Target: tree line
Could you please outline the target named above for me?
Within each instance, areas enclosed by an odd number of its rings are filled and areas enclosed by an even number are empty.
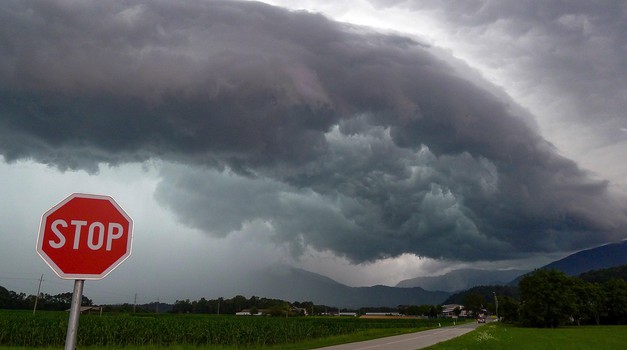
[[[522,279],[519,284],[520,298],[518,305],[511,301],[504,300],[506,309],[518,306],[517,314],[513,313],[514,309],[506,315],[524,326],[541,327],[557,327],[568,324],[627,324],[627,281],[619,278],[612,278],[604,282],[588,282],[579,277],[570,277],[557,270],[537,270]]]
[[[247,310],[252,314],[262,313],[272,316],[286,316],[315,315],[336,314],[340,312],[355,312],[359,314],[365,314],[369,312],[375,312],[398,313],[417,316],[436,317],[441,313],[442,309],[441,305],[406,305],[395,308],[387,307],[364,307],[358,310],[354,310],[324,305],[318,305],[310,301],[296,301],[291,303],[284,300],[254,296],[247,298],[241,295],[230,298],[207,299],[203,297],[198,300],[176,300],[174,304],[160,303],[155,302],[146,304],[136,305],[127,303],[115,305],[102,305],[103,311],[108,312],[130,313],[134,312],[143,313],[154,313],[217,314],[232,315],[243,310]],[[0,286],[0,309],[33,309],[35,301],[35,296],[22,293],[17,293]],[[72,293],[68,292],[55,295],[41,293],[38,303],[37,309],[58,311],[70,309]],[[83,295],[83,306],[93,306],[92,300]]]
[[[176,300],[170,312],[175,313],[215,314],[234,314],[243,310],[248,310],[252,314],[257,314],[262,311],[268,314],[276,316],[285,315],[291,315],[299,313],[304,314],[306,309],[308,314],[319,312],[325,306],[317,305],[310,301],[289,303],[284,300],[253,296],[248,299],[240,294],[230,299],[226,298],[208,299],[202,298],[198,300],[190,301],[189,299],[181,300]]]
[[[493,314],[497,313],[502,321],[529,327],[552,328],[569,325],[627,324],[627,285],[626,276],[627,266],[617,268],[588,272],[576,277],[568,276],[562,272],[555,270],[538,269],[522,278],[517,286],[478,286],[452,296],[444,302],[463,304],[471,314],[476,314],[485,310]]]
[[[27,295],[24,293],[17,293],[0,286],[0,309],[33,309],[37,301],[37,309],[41,310],[60,311],[69,309],[71,305],[72,293],[69,292],[53,295],[41,293],[38,299],[35,295]],[[82,298],[82,306],[93,306],[93,301],[92,300],[83,295]]]

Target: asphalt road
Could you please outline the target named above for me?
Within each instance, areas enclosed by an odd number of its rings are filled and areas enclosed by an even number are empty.
[[[475,329],[481,325],[476,322],[473,322],[461,325],[445,327],[407,334],[377,339],[367,341],[344,344],[340,345],[321,348],[327,350],[367,350],[411,350],[424,348],[440,342],[448,340],[467,333]]]

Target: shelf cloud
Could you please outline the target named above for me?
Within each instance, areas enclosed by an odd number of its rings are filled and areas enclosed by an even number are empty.
[[[271,228],[273,241],[289,245],[296,257],[308,248],[332,252],[357,264],[409,253],[430,258],[468,261],[515,259],[538,253],[575,250],[625,238],[627,231],[627,199],[563,155],[542,136],[532,116],[503,92],[477,77],[442,51],[413,38],[334,21],[319,14],[281,9],[260,3],[228,1],[126,1],[122,2],[6,1],[0,8],[0,152],[7,162],[30,159],[62,169],[83,169],[96,174],[100,165],[162,161],[156,199],[175,214],[180,222],[216,237],[225,237],[249,223],[259,222]]]

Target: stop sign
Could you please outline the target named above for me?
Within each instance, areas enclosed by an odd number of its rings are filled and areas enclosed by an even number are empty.
[[[132,220],[111,197],[107,196],[75,193],[71,195],[42,215],[37,244],[37,252],[59,277],[66,279],[84,279],[97,280],[103,278],[130,256],[132,244]]]

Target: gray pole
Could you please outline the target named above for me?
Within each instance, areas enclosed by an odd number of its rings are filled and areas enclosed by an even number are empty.
[[[66,337],[65,346],[64,350],[76,350],[76,345],[77,335],[80,312],[84,282],[84,280],[75,280],[74,288],[71,302],[71,306]]]
[[[498,306],[498,300],[496,295],[495,292],[493,292],[495,301],[496,313],[496,317],[498,322],[499,321]]]
[[[34,306],[33,312],[33,316],[35,315],[38,302],[41,286],[43,279],[43,274],[42,274],[40,279],[35,301]]]

